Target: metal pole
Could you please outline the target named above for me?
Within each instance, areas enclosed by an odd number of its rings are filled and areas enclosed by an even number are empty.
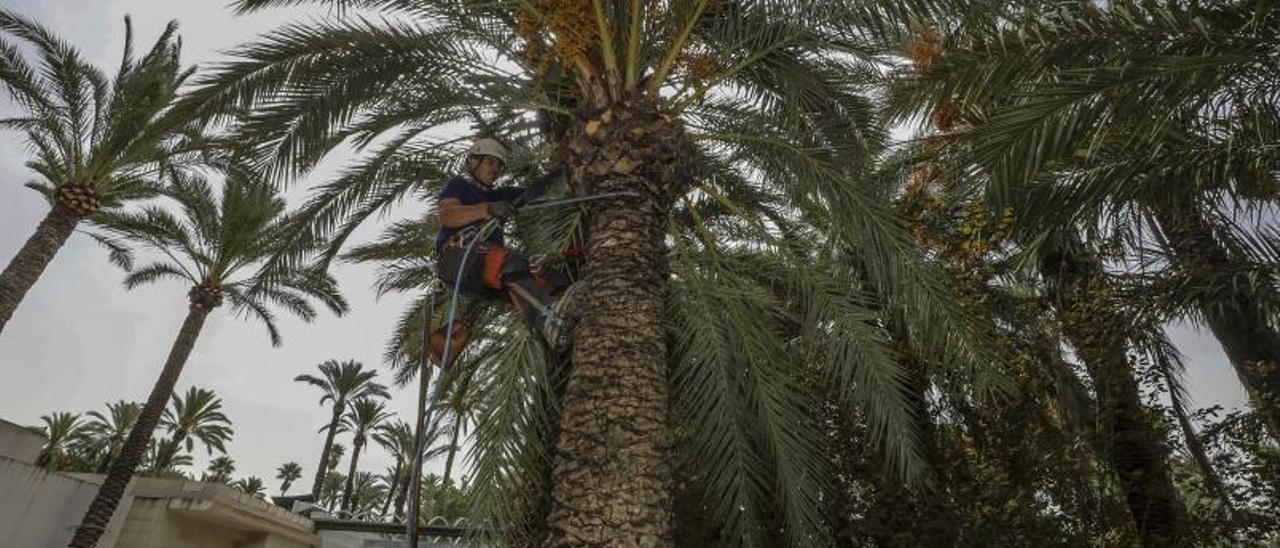
[[[430,361],[430,342],[431,324],[433,319],[435,298],[434,291],[434,283],[428,290],[427,301],[424,305],[424,317],[422,333],[420,359],[420,395],[418,412],[425,415],[425,408],[428,404],[426,396],[432,371]],[[409,482],[405,489],[411,489],[409,507],[406,513],[406,522],[409,526],[409,544],[416,548],[417,544],[416,528],[421,500],[420,484],[422,461],[421,451],[415,451]],[[419,421],[415,428],[415,449],[424,443],[426,433],[424,417],[418,417]]]
[[[559,199],[535,201],[521,206],[517,209],[526,210],[554,207],[576,203],[616,197],[639,197],[638,193],[631,191],[619,191],[590,195]]]
[[[431,423],[432,415],[442,389],[449,377],[447,369],[457,306],[461,283],[470,254],[476,244],[486,238],[500,224],[495,220],[489,220],[477,233],[467,247],[460,263],[450,301],[450,306],[445,326],[446,334],[440,362],[442,371],[432,391],[430,399],[420,427],[423,435],[415,445],[413,488],[420,493],[422,459],[426,442],[426,429]],[[416,505],[410,509],[409,516],[413,519],[406,519],[406,533],[409,548],[418,548],[417,522],[419,518],[419,510]],[[424,354],[429,357],[429,338],[423,338]]]

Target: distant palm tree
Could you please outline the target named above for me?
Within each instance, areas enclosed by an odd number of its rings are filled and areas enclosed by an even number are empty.
[[[354,481],[348,480],[348,484],[353,486],[354,490],[351,494],[349,512],[354,516],[358,516],[363,519],[368,520],[377,508],[379,503],[387,496],[387,488],[381,481],[380,477],[370,472],[358,472],[355,476]]]
[[[345,476],[339,472],[331,471],[325,475],[321,488],[318,493],[317,498],[317,502],[332,512],[341,495],[343,486],[346,482]]]
[[[137,421],[70,544],[71,548],[90,548],[95,546],[144,454],[181,373],[209,314],[228,300],[235,314],[262,320],[274,345],[280,341],[271,306],[278,306],[308,321],[317,316],[311,300],[318,300],[340,315],[347,307],[330,276],[267,262],[281,250],[281,235],[289,225],[284,201],[271,187],[256,183],[237,172],[228,175],[219,200],[211,186],[204,180],[190,178],[176,179],[165,192],[181,207],[181,218],[156,205],[144,208],[141,212],[114,215],[111,224],[113,232],[163,254],[165,258],[136,270],[126,276],[125,285],[130,288],[162,279],[176,279],[192,285],[187,293],[188,312],[164,366]]]
[[[221,411],[221,401],[212,390],[191,387],[185,397],[175,394],[171,408],[165,410],[161,425],[171,433],[171,438],[164,443],[161,465],[167,465],[168,461],[181,450],[184,442],[186,451],[191,452],[194,447],[194,440],[200,440],[210,455],[215,450],[225,454],[225,443],[229,441],[234,432],[230,427],[231,422]]]
[[[232,458],[226,455],[222,455],[211,460],[207,467],[206,472],[201,481],[216,483],[229,483],[236,467]]]
[[[352,497],[355,492],[354,482],[357,474],[357,467],[360,454],[363,447],[367,441],[368,435],[376,430],[382,422],[393,416],[391,412],[386,411],[385,402],[363,397],[352,401],[350,408],[341,420],[341,427],[346,431],[353,432],[352,451],[347,478],[347,483],[342,503],[342,508],[352,512]]]
[[[302,467],[296,462],[288,462],[278,467],[276,479],[282,480],[281,489],[281,495],[284,496],[294,481],[301,477],[302,473]]]
[[[381,506],[378,512],[379,517],[385,519],[391,509],[391,504],[401,491],[404,481],[407,477],[406,471],[397,465],[393,465],[386,468],[379,478],[385,492],[385,496],[381,500]],[[398,516],[395,521],[401,521]]]
[[[96,472],[105,473],[140,415],[142,407],[140,403],[121,400],[114,403],[107,403],[107,415],[93,411],[87,412],[88,420],[84,428],[87,446],[97,459]]]
[[[326,470],[326,474],[333,471],[337,470],[341,459],[345,454],[345,446],[339,443],[334,443],[329,452],[330,456],[328,470]]]
[[[193,457],[189,454],[168,455],[166,441],[151,439],[148,444],[147,448],[137,467],[139,475],[151,477],[189,477],[181,468],[193,465]]]
[[[387,515],[389,504],[395,504],[395,515],[398,519],[403,516],[404,505],[411,480],[411,469],[414,457],[415,438],[412,426],[403,421],[398,420],[381,427],[373,435],[374,440],[385,449],[395,461],[391,471],[395,478],[381,513]],[[427,432],[422,463],[450,452],[450,446],[445,443],[444,435],[449,432],[440,421],[433,421]]]
[[[44,425],[36,430],[46,436],[46,442],[37,459],[36,464],[52,470],[62,470],[66,468],[70,458],[70,454],[83,435],[83,426],[80,422],[80,415],[67,412],[57,412],[39,417]]]
[[[321,389],[323,393],[320,404],[331,401],[331,420],[323,430],[327,431],[312,489],[313,494],[319,493],[325,473],[333,467],[330,461],[330,453],[333,446],[334,437],[347,407],[347,403],[358,398],[389,397],[386,387],[374,381],[378,373],[373,370],[364,370],[362,363],[352,360],[343,361],[329,360],[317,366],[322,374],[318,377],[306,374],[296,376],[294,381],[307,383]]]
[[[0,32],[4,33],[4,70],[0,70],[0,82],[21,112],[4,120],[0,127],[21,131],[33,154],[27,164],[40,177],[27,185],[43,193],[53,206],[0,275],[0,333],[23,298],[79,224],[85,220],[96,220],[99,212],[113,209],[128,201],[153,195],[161,174],[188,159],[199,143],[185,136],[195,134],[164,114],[191,71],[182,69],[179,58],[180,42],[175,38],[176,23],[170,23],[145,56],[135,60],[132,55],[132,26],[126,17],[125,57],[114,79],[87,62],[76,49],[39,24],[7,10],[0,10]],[[22,58],[23,51],[30,51],[34,65]],[[22,47],[10,42],[15,37]],[[113,261],[122,257],[113,252]]]
[[[261,478],[254,476],[240,479],[232,483],[232,487],[247,494],[260,498],[265,498],[265,485]]]

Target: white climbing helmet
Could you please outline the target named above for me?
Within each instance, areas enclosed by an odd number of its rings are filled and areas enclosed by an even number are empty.
[[[482,138],[475,141],[468,150],[468,156],[485,155],[494,157],[506,164],[507,160],[507,151],[505,147],[495,139],[489,138]]]

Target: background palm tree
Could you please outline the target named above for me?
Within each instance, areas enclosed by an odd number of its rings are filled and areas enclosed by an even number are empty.
[[[405,500],[410,489],[411,475],[411,468],[414,458],[415,439],[413,427],[404,421],[399,420],[380,426],[373,435],[374,440],[385,449],[392,458],[394,463],[388,476],[388,496],[381,511],[381,515],[386,515],[390,506],[394,504],[396,519],[402,519]],[[433,421],[427,431],[422,461],[424,463],[451,452],[444,435],[449,430],[442,430],[441,421]]]
[[[265,485],[262,479],[256,476],[250,476],[235,481],[230,485],[234,488],[244,493],[260,498],[265,498]]]
[[[125,286],[130,288],[163,279],[174,279],[192,284],[187,294],[188,312],[164,366],[136,423],[72,540],[72,548],[90,548],[96,544],[145,451],[208,315],[227,300],[235,313],[262,320],[274,345],[280,341],[271,307],[279,307],[307,321],[317,316],[311,300],[318,300],[340,315],[347,306],[328,275],[282,267],[263,268],[262,260],[279,251],[281,231],[288,225],[284,201],[270,188],[247,180],[237,173],[226,178],[219,200],[208,182],[200,179],[176,179],[166,192],[181,209],[181,218],[157,205],[144,208],[141,212],[115,215],[111,222],[113,233],[161,253],[165,258],[137,269],[126,277]]]
[[[181,394],[174,394],[172,406],[165,410],[160,426],[170,432],[170,438],[162,443],[163,452],[160,465],[164,467],[170,459],[180,451],[185,443],[185,449],[188,453],[194,449],[194,440],[199,440],[210,455],[215,450],[225,454],[225,444],[234,433],[230,426],[231,422],[221,411],[221,400],[210,390],[191,387],[184,398]]]
[[[297,462],[288,462],[281,465],[277,470],[277,474],[276,479],[281,480],[281,496],[284,496],[293,482],[302,476],[302,468]]]
[[[373,370],[364,370],[362,363],[352,360],[343,361],[329,360],[317,366],[321,373],[319,377],[306,374],[295,377],[294,381],[307,383],[320,389],[323,393],[320,403],[331,402],[331,421],[322,429],[326,435],[311,492],[318,495],[324,477],[334,466],[341,453],[331,456],[331,451],[334,447],[334,437],[347,408],[348,402],[363,398],[388,398],[389,394],[383,385],[374,381],[378,373]]]
[[[175,38],[176,23],[170,23],[142,58],[133,58],[132,26],[126,17],[125,55],[115,77],[87,63],[76,49],[40,25],[8,10],[0,10],[0,32],[7,36],[0,57],[0,81],[23,114],[5,119],[0,126],[22,132],[33,154],[27,165],[39,176],[27,185],[45,194],[53,206],[32,235],[0,274],[0,333],[4,329],[20,302],[79,224],[85,219],[97,220],[96,212],[114,209],[128,201],[154,195],[161,175],[186,163],[200,143],[187,128],[164,114],[191,71],[182,69],[179,58],[180,42]],[[111,255],[115,262],[128,266],[126,258],[116,248]],[[115,247],[109,239],[98,238],[103,243]]]
[[[74,447],[79,443],[84,435],[84,426],[80,421],[80,414],[65,412],[56,412],[51,414],[40,416],[43,426],[36,430],[45,436],[46,441],[37,458],[36,465],[54,470],[61,470],[67,467]]]
[[[329,453],[329,465],[326,473],[334,471],[339,468],[340,460],[345,454],[345,446],[339,443],[334,443]]]
[[[331,512],[339,510],[338,504],[340,500],[346,480],[345,476],[339,472],[335,471],[329,471],[325,476],[320,490],[318,494],[317,499],[321,505]]]
[[[232,475],[236,469],[233,458],[223,455],[214,458],[210,461],[206,469],[206,473],[202,476],[201,481],[216,483],[230,484]]]
[[[148,444],[146,451],[138,464],[136,473],[143,476],[169,478],[180,478],[189,479],[190,475],[182,469],[193,465],[194,459],[190,454],[182,453],[170,456],[165,440],[152,439]]]
[[[385,409],[385,402],[368,397],[353,399],[349,408],[341,421],[341,428],[345,431],[352,433],[352,452],[348,469],[346,488],[343,497],[341,508],[349,512],[353,511],[352,497],[355,492],[354,483],[357,478],[357,467],[361,451],[371,433],[375,432],[382,423],[394,415]]]
[[[348,512],[353,518],[367,521],[371,521],[380,503],[387,495],[387,489],[379,476],[370,472],[357,472],[354,481],[348,481],[351,490]]]
[[[1263,415],[1274,437],[1280,438],[1280,334],[1273,321],[1280,313],[1280,290],[1275,282],[1275,229],[1259,213],[1273,210],[1278,198],[1274,177],[1280,158],[1267,143],[1275,140],[1275,107],[1267,81],[1280,72],[1263,47],[1280,30],[1259,22],[1275,19],[1277,7],[1248,1],[1210,6],[1117,2],[1098,7],[1081,2],[1045,13],[995,14],[947,34],[935,33],[937,58],[927,71],[903,79],[896,110],[908,114],[949,112],[957,125],[949,155],[988,171],[988,196],[1018,210],[1019,225],[1033,231],[1078,224],[1090,239],[1120,243],[1132,268],[1143,272],[1152,298],[1146,312],[1161,321],[1182,316],[1208,328],[1224,347],[1255,409]],[[1246,34],[1241,41],[1219,42],[1208,36]]]
[[[1256,244],[1274,233],[1261,222],[1237,223],[1241,210],[1274,208],[1277,196],[1274,177],[1280,158],[1262,142],[1273,134],[1274,110],[1261,81],[1280,73],[1251,40],[1276,33],[1275,27],[1253,34],[1254,22],[1278,15],[1274,7],[1245,3],[1207,7],[1123,2],[1097,6],[1081,2],[1044,13],[970,14],[970,24],[921,39],[929,56],[900,78],[896,107],[904,117],[927,113],[942,134],[935,138],[929,158],[947,166],[942,175],[986,197],[989,203],[1016,211],[1015,235],[1024,245],[1023,256],[1038,261],[1068,338],[1088,367],[1094,383],[1107,456],[1119,477],[1144,546],[1185,542],[1190,527],[1159,430],[1141,399],[1138,360],[1148,357],[1174,385],[1168,353],[1152,346],[1149,332],[1172,318],[1190,318],[1211,328],[1232,361],[1255,409],[1280,437],[1279,399],[1270,387],[1280,386],[1280,333],[1273,322],[1280,314],[1273,248]],[[1253,33],[1241,43],[1219,43],[1206,36]],[[1202,476],[1212,485],[1213,471],[1199,458]],[[1182,427],[1194,454],[1195,431]]]
[[[105,473],[111,462],[116,456],[141,412],[142,407],[140,403],[121,400],[114,403],[108,403],[106,415],[96,411],[90,411],[86,414],[88,421],[83,429],[88,442],[97,458],[96,472]]]

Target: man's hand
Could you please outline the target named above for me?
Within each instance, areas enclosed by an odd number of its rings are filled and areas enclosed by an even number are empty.
[[[515,210],[511,203],[507,201],[499,201],[495,202],[486,202],[486,211],[489,217],[505,221],[514,216]]]

